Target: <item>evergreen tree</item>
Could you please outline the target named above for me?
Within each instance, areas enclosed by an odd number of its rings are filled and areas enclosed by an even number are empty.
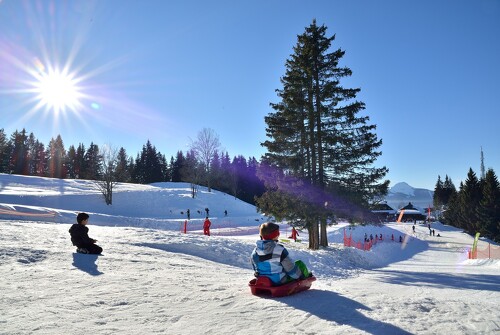
[[[67,178],[72,179],[76,179],[76,173],[75,169],[76,163],[76,150],[74,146],[75,145],[70,145],[67,152],[66,159],[66,163],[67,174]]]
[[[237,186],[235,186],[237,183],[234,171],[233,170],[230,157],[227,151],[221,156],[220,168],[223,174],[223,177],[221,183],[221,190],[236,197],[236,190]]]
[[[131,181],[131,176],[130,172],[128,168],[129,160],[126,151],[123,147],[121,147],[118,152],[117,156],[116,175],[116,181],[119,182],[125,182],[127,183]]]
[[[84,171],[83,178],[89,180],[96,180],[100,179],[100,174],[102,162],[102,157],[99,151],[99,147],[92,142],[84,155]]]
[[[482,197],[477,211],[480,222],[480,227],[479,231],[483,236],[487,236],[496,241],[500,241],[500,185],[497,177],[495,173],[492,169],[488,169],[485,175],[482,191]]]
[[[435,209],[442,209],[442,208],[444,205],[444,203],[442,199],[443,187],[444,189],[443,183],[441,180],[440,176],[438,174],[438,179],[435,186],[433,197],[433,205]]]
[[[255,205],[255,199],[261,196],[265,192],[265,188],[263,183],[257,176],[257,172],[259,164],[255,157],[248,158],[248,166],[246,174],[248,178],[248,186],[249,190],[247,192],[249,196],[248,202],[253,205]]]
[[[454,193],[450,198],[446,207],[443,213],[443,222],[449,225],[459,228],[463,228],[461,218],[460,220],[461,214],[461,198],[463,186],[463,183],[460,182],[459,191]]]
[[[455,187],[451,179],[446,174],[441,195],[441,200],[445,206],[448,204],[452,196],[457,192]]]
[[[29,170],[28,155],[28,148],[26,130],[23,128],[22,132],[15,131],[11,136],[10,142],[12,146],[12,150],[10,154],[9,169],[13,174],[27,175]]]
[[[210,162],[211,180],[212,189],[213,188],[221,191],[223,190],[223,186],[222,181],[224,175],[221,169],[221,158],[218,151],[216,151],[213,156]]]
[[[185,158],[182,151],[178,151],[176,155],[176,159],[175,160],[171,159],[171,181],[174,182],[181,182],[182,180],[182,172],[181,172],[185,163]]]
[[[299,37],[294,53],[286,63],[286,73],[281,79],[283,88],[277,91],[281,101],[270,106],[276,111],[268,115],[265,119],[267,125],[266,132],[270,139],[262,144],[268,151],[265,156],[265,167],[278,169],[284,172],[275,174],[265,170],[259,173],[272,192],[258,199],[258,206],[274,216],[273,205],[284,200],[283,182],[273,182],[265,176],[273,175],[285,178],[291,177],[309,191],[302,194],[303,198],[292,195],[293,207],[289,208],[289,216],[305,224],[309,231],[309,247],[313,249],[327,245],[326,224],[328,219],[335,219],[335,212],[326,213],[324,202],[317,196],[312,196],[310,191],[314,190],[321,195],[341,190],[343,194],[360,205],[366,205],[375,195],[387,193],[389,182],[377,183],[388,173],[386,168],[375,168],[371,166],[381,153],[377,151],[382,143],[374,133],[376,126],[368,124],[369,118],[356,115],[365,108],[364,103],[355,100],[360,89],[343,88],[339,80],[352,75],[350,68],[337,66],[344,53],[341,49],[330,51],[331,45],[336,36],[326,37],[326,26],[318,27],[314,21]],[[297,206],[297,201],[311,202],[311,199],[318,199],[317,203]],[[354,219],[359,210],[341,213]],[[299,209],[311,209],[311,213],[301,212],[302,217],[293,212]],[[319,233],[318,223],[321,223],[321,241]],[[273,193],[280,201],[272,201]]]
[[[236,187],[236,192],[235,196],[240,199],[247,202],[251,201],[252,196],[248,194],[249,186],[249,181],[246,174],[247,172],[247,163],[245,157],[241,155],[233,157],[232,166],[232,170],[235,175]]]
[[[167,161],[165,155],[164,155],[160,152],[157,153],[157,154],[159,165],[159,169],[155,178],[158,182],[164,182],[168,180],[169,170]]]
[[[468,233],[473,234],[479,231],[480,226],[479,219],[477,212],[478,207],[482,197],[480,183],[476,175],[472,169],[469,169],[469,171],[460,194],[460,219],[463,227]]]
[[[48,176],[52,178],[66,178],[65,161],[66,153],[64,147],[63,140],[59,134],[55,139],[53,137],[50,141],[47,150],[47,158],[48,172]]]
[[[35,140],[33,147],[30,148],[31,155],[31,159],[32,170],[32,174],[38,176],[44,176],[47,169],[47,161],[45,148],[43,143],[42,143],[37,140]]]
[[[76,179],[82,179],[86,175],[85,166],[85,155],[86,151],[85,146],[81,143],[80,143],[77,148],[75,154],[73,165],[74,174]]]
[[[9,145],[6,134],[3,128],[0,128],[0,173],[8,173],[8,163],[10,155],[9,149]]]
[[[166,166],[166,161],[161,153],[158,153],[154,145],[148,140],[145,146],[144,145],[140,154],[137,158],[135,164],[135,171],[134,175],[135,181],[139,183],[146,184],[164,181],[163,169],[162,166]]]
[[[447,174],[443,183],[438,175],[438,180],[435,187],[433,197],[433,204],[436,212],[440,214],[444,210],[447,208],[451,198],[456,194],[456,189],[453,183]]]

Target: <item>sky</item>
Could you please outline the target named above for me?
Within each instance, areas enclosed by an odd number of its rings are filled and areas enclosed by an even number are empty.
[[[350,1],[234,1],[226,0],[204,1],[117,1],[49,1],[0,0],[0,125],[9,137],[15,130],[25,129],[46,145],[60,134],[66,147],[94,144],[125,148],[129,156],[136,157],[148,140],[168,159],[179,151],[186,152],[203,128],[213,129],[219,137],[222,149],[232,157],[239,155],[258,158],[266,152],[261,145],[266,139],[264,118],[273,111],[268,104],[279,102],[275,90],[281,88],[280,78],[285,72],[284,64],[293,52],[298,36],[316,19],[318,25],[326,25],[328,37],[335,34],[332,50],[340,48],[346,52],[340,65],[349,67],[354,74],[342,82],[343,86],[362,89],[357,98],[367,105],[359,116],[368,116],[383,144],[375,167],[387,166],[391,185],[406,181],[411,187],[434,189],[438,176],[449,176],[457,188],[471,167],[479,177],[483,150],[485,167],[500,173],[500,132],[496,131],[500,120],[498,96],[500,89],[500,0]]]
[[[329,246],[315,251],[307,249],[308,232],[300,231],[297,243],[286,239],[291,229],[285,224],[280,225],[281,241],[293,259],[303,260],[316,278],[309,290],[292,296],[274,298],[253,296],[247,284],[254,276],[249,259],[258,237],[259,216],[253,206],[218,191],[208,192],[202,187],[194,199],[189,196],[190,190],[188,183],[159,183],[152,185],[116,184],[113,205],[108,207],[89,180],[67,180],[0,174],[0,314],[1,333],[10,334],[228,334],[361,334],[386,335],[419,334],[493,334],[500,330],[498,304],[500,297],[500,246],[492,244],[490,249],[497,259],[467,259],[467,251],[471,248],[473,237],[455,228],[436,222],[431,224],[437,236],[430,236],[425,225],[417,224],[413,233],[411,224],[388,223],[382,226],[362,225],[350,230],[346,222],[328,227]],[[102,256],[78,254],[71,244],[68,229],[75,221],[75,210],[89,212],[89,234],[104,250]],[[210,237],[202,235],[202,217],[192,216],[185,234],[179,229],[186,216],[180,212],[188,206],[192,209],[210,207],[212,226]],[[366,234],[382,234],[383,238],[368,251],[342,245],[344,230],[358,243]],[[484,255],[490,241],[480,238],[477,251]],[[400,235],[404,236],[403,243],[398,242]],[[221,215],[228,208],[228,217]]]

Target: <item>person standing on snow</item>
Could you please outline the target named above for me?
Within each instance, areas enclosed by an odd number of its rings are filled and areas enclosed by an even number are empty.
[[[203,225],[204,235],[210,236],[210,230],[211,222],[208,217],[208,215],[205,220]]]
[[[292,238],[296,243],[297,239],[297,236],[299,236],[299,234],[295,228],[296,227],[292,227],[291,236],[288,238]]]

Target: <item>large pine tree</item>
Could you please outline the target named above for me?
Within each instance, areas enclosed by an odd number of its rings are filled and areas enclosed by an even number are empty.
[[[326,26],[317,26],[315,20],[298,39],[294,52],[286,62],[286,73],[281,79],[283,88],[276,91],[281,102],[270,105],[275,110],[265,118],[267,135],[270,139],[261,144],[269,151],[265,154],[263,166],[281,170],[280,174],[262,170],[260,174],[265,181],[269,191],[258,201],[259,207],[269,213],[307,228],[310,234],[309,247],[313,249],[327,245],[326,224],[328,219],[333,219],[337,214],[353,219],[360,210],[355,210],[339,197],[339,193],[359,205],[366,205],[375,195],[387,193],[389,181],[378,183],[387,173],[386,167],[376,168],[372,166],[381,152],[377,151],[381,144],[374,132],[376,127],[368,124],[369,118],[358,116],[359,112],[365,109],[364,103],[357,101],[356,96],[360,89],[345,88],[340,83],[341,79],[351,76],[351,70],[346,67],[340,67],[339,63],[345,52],[340,49],[331,51],[331,45],[336,36],[326,37]],[[301,191],[290,194],[283,185],[292,183],[301,187]],[[290,208],[283,208],[284,197],[289,197]],[[272,178],[284,178],[285,183]],[[319,233],[318,223],[321,227],[321,237]],[[318,202],[312,203],[312,198]]]

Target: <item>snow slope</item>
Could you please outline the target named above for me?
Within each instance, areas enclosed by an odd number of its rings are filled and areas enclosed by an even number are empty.
[[[188,184],[166,183],[151,185],[120,184],[115,191],[113,206],[106,206],[91,182],[79,180],[61,180],[0,174],[0,334],[355,334],[491,334],[500,332],[500,262],[496,260],[467,261],[466,251],[472,243],[471,237],[453,228],[437,223],[433,227],[442,237],[429,237],[427,227],[418,225],[413,235],[411,225],[389,224],[381,227],[361,226],[351,229],[344,223],[329,228],[329,247],[319,251],[307,250],[307,232],[299,232],[303,242],[284,242],[294,259],[304,259],[318,279],[309,291],[285,298],[260,298],[252,295],[247,285],[252,276],[249,256],[257,238],[258,225],[265,220],[252,206],[217,191],[209,192],[201,188],[197,198],[191,199]],[[104,249],[104,256],[76,255],[67,232],[78,210],[90,213],[90,234]],[[344,229],[358,241],[366,234],[383,234],[384,240],[368,252],[343,247],[342,240]],[[201,224],[207,206],[214,226],[210,238],[201,234]],[[187,234],[181,233],[187,207],[192,211]],[[391,242],[393,233],[398,241],[399,235],[408,234],[404,243]],[[282,225],[282,237],[286,237],[287,227]],[[27,216],[48,214],[52,216]]]

